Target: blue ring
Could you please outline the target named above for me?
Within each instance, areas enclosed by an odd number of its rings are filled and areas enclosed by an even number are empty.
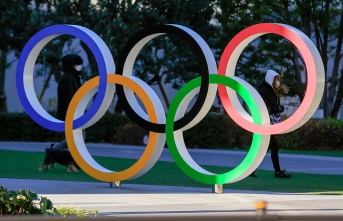
[[[31,104],[27,96],[33,96],[25,93],[24,76],[24,69],[28,58],[38,43],[48,37],[58,36],[64,34],[68,34],[78,38],[84,42],[87,45],[94,55],[98,66],[100,80],[97,94],[93,103],[84,115],[74,120],[74,128],[79,128],[89,121],[97,112],[103,101],[105,96],[107,85],[107,73],[106,62],[102,52],[95,40],[85,32],[75,26],[61,24],[63,25],[56,25],[50,26],[41,30],[32,37],[25,46],[19,57],[16,75],[17,78],[16,83],[18,94],[21,102],[28,115],[37,123],[43,127],[53,131],[61,132],[65,130],[65,125],[64,121],[58,121],[54,122],[47,119],[40,115]],[[87,29],[91,32],[93,31]]]

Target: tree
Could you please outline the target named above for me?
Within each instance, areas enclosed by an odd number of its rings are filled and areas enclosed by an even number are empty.
[[[66,0],[62,1],[44,0],[16,0],[8,2],[2,1],[0,4],[0,23],[2,27],[6,27],[2,32],[0,44],[0,112],[7,112],[6,101],[6,97],[4,89],[5,75],[6,69],[15,61],[7,61],[7,55],[12,51],[18,57],[26,42],[37,32],[43,28],[53,24],[62,23],[66,21],[66,18],[74,18],[73,16],[67,17],[66,10],[64,12],[63,16],[57,16],[55,15],[57,3],[59,3],[67,5],[72,2]],[[40,98],[44,95],[44,91],[48,86],[47,82],[51,77],[55,73],[58,80],[60,57],[63,45],[68,39],[64,37],[60,37],[59,43],[55,41],[56,42],[47,45],[39,56],[37,62],[41,64],[43,68],[39,71],[37,75],[43,75],[44,70],[48,70],[47,79],[43,90],[39,96]],[[71,7],[69,11],[73,11]]]
[[[100,36],[107,44],[114,57],[117,57],[121,50],[129,39],[136,32],[146,27],[156,24],[163,24],[172,23],[184,25],[195,30],[206,39],[210,41],[211,31],[215,28],[210,24],[213,14],[213,5],[210,0],[194,1],[196,0],[180,2],[179,0],[159,1],[155,0],[143,1],[134,1],[128,0],[118,1],[110,0],[108,1],[99,1],[92,7],[91,14],[92,19],[84,22],[84,25],[100,35]],[[134,70],[134,74],[146,82],[151,85],[157,84],[164,95],[165,102],[168,107],[168,101],[164,90],[163,85],[171,82],[174,88],[178,88],[185,82],[194,77],[199,70],[195,69],[197,65],[193,55],[187,51],[190,49],[179,40],[169,36],[155,38],[147,45],[143,48],[136,61]],[[92,62],[92,72],[96,73],[96,64],[94,60]],[[89,58],[91,58],[91,52],[85,48]],[[121,107],[117,105],[116,110],[121,113]],[[194,11],[202,13],[193,13]]]
[[[325,91],[321,105],[325,111],[325,116],[329,116],[336,117],[338,108],[342,100],[339,96],[336,99],[334,108],[332,108],[333,100],[337,92],[337,88],[338,76],[342,69],[341,63],[342,25],[341,19],[342,7],[342,1],[334,0],[321,1],[317,0],[290,0],[274,1],[268,0],[260,1],[258,0],[247,3],[237,3],[240,7],[235,8],[232,4],[225,1],[219,0],[218,3],[224,13],[219,14],[218,18],[225,30],[225,24],[230,24],[236,27],[241,27],[242,23],[247,25],[250,22],[256,23],[265,22],[273,22],[289,24],[303,31],[308,37],[312,39],[317,46],[322,58],[326,75]],[[296,85],[291,88],[290,95],[295,95],[299,96],[301,101],[304,94],[305,86],[301,79],[305,67],[301,57],[297,49],[290,44],[277,38],[271,38],[267,41],[266,37],[262,37],[256,47],[252,46],[246,49],[237,68],[251,82],[256,82],[247,73],[252,73],[256,76],[260,69],[257,67],[262,64],[267,66],[272,64],[281,71],[287,73],[286,83],[289,85]],[[333,58],[334,64],[332,70],[328,68],[331,67],[329,58]],[[240,20],[234,25],[233,20]],[[228,18],[229,22],[224,18]],[[223,10],[228,8],[230,10]]]
[[[270,34],[263,35],[254,41],[246,47],[241,55],[236,68],[237,75],[242,77],[256,87],[262,80],[267,70],[271,68],[280,72],[286,73],[283,78],[286,84],[291,85],[298,85],[289,91],[289,95],[303,97],[304,85],[301,81],[301,64],[299,64],[299,56],[296,49],[288,40],[276,35]],[[236,2],[218,1],[218,7],[220,10],[216,17],[221,25],[222,29],[222,36],[219,42],[222,51],[228,42],[240,31],[249,26],[260,23],[269,22],[285,23],[290,24],[290,22],[285,22],[288,13],[278,14],[284,11],[284,6],[281,2],[261,1],[257,0],[248,2],[244,1]],[[274,8],[272,11],[270,3]]]
[[[328,33],[332,33],[333,38],[330,42],[336,42],[329,51],[333,50],[331,54],[333,55],[334,62],[331,75],[331,79],[327,80],[330,82],[331,86],[328,92],[328,94],[324,94],[324,98],[329,100],[324,108],[327,110],[332,107],[330,117],[333,118],[337,118],[338,112],[340,107],[342,103],[343,93],[343,71],[342,62],[342,52],[343,30],[343,14],[342,5],[339,5],[337,0],[336,4],[330,13],[335,18],[340,18],[339,22],[336,22],[334,18],[328,25],[332,28],[333,33],[329,30],[327,30]],[[322,18],[318,18],[317,21],[320,22]],[[324,18],[328,18],[327,14]],[[337,81],[339,83],[337,88]],[[337,89],[337,91],[336,98],[335,95]],[[328,110],[325,114],[327,115]],[[340,11],[340,14],[337,13]],[[325,101],[324,104],[325,106]],[[332,104],[333,101],[333,106]]]
[[[54,0],[44,0],[40,1],[36,0],[35,3],[36,7],[35,8],[35,19],[34,23],[41,24],[42,28],[52,25],[59,24],[67,24],[82,25],[84,20],[85,21],[89,19],[90,1],[78,1],[62,0],[58,1]],[[38,97],[40,101],[43,96],[45,91],[49,86],[50,79],[51,79],[53,75],[57,83],[61,75],[61,65],[60,61],[63,54],[63,48],[67,43],[67,45],[71,44],[74,37],[66,35],[63,35],[56,38],[47,44],[43,49],[38,57],[37,61],[40,65],[40,69],[36,72],[35,77],[40,76],[45,76],[45,81],[42,90]]]
[[[0,1],[0,23],[1,27],[3,27],[1,36],[0,37],[0,112],[7,112],[6,97],[4,88],[5,78],[5,70],[14,62],[6,60],[9,53],[13,51],[17,53],[23,47],[23,43],[31,32],[32,31],[26,28],[30,21],[32,10],[31,0],[15,0],[11,1]],[[20,19],[18,19],[18,14],[20,14]]]
[[[200,66],[192,49],[181,40],[171,35],[162,36],[152,40],[142,51],[138,57],[134,72],[139,77],[152,85],[157,84],[162,92],[167,107],[169,106],[169,102],[164,91],[163,84],[171,84],[173,89],[179,89],[184,83],[189,81],[200,74]],[[149,22],[145,26],[152,24],[177,24],[185,26],[192,29],[205,39],[210,46],[213,41],[213,37],[217,31],[216,26],[211,23],[214,13],[213,1],[208,0],[196,1],[182,1],[177,0],[167,1],[150,0],[148,1],[142,1],[145,12]]]
[[[342,36],[339,30],[341,29],[343,24],[341,19],[342,7],[342,1],[336,0],[328,0],[324,1],[314,0],[296,0],[294,1],[282,1],[286,12],[281,14],[286,14],[284,22],[290,22],[289,24],[298,28],[311,38],[315,43],[323,61],[325,74],[326,74],[326,82],[321,106],[324,110],[324,116],[326,117],[330,116],[336,118],[341,101],[337,98],[336,109],[333,108],[333,102],[337,92],[338,78],[341,68],[340,62],[342,57],[341,53]],[[330,63],[332,60],[334,62],[333,69]],[[271,3],[267,5],[273,6],[273,4]]]
[[[74,0],[34,0],[31,9],[31,18],[26,26],[31,28],[30,34],[22,41],[26,43],[30,37],[42,28],[55,24],[74,24],[84,26],[92,30],[100,36],[106,43],[116,60],[117,55],[131,36],[138,31],[153,24],[159,24],[174,23],[184,25],[196,31],[210,43],[214,40],[213,34],[214,26],[210,24],[213,14],[213,5],[211,0],[194,1],[194,0],[182,2],[178,0],[166,1],[151,0],[147,1],[139,0],[135,1],[127,0],[88,1]],[[135,74],[150,84],[158,84],[163,94],[165,94],[163,84],[171,83],[174,88],[179,88],[183,83],[188,81],[198,74],[199,68],[194,56],[183,42],[170,36],[155,39],[145,47],[139,55],[135,64]],[[43,96],[45,91],[52,76],[58,81],[60,73],[60,59],[62,56],[62,49],[65,44],[71,40],[71,37],[63,35],[55,39],[46,45],[38,57],[37,62],[41,67],[35,76],[44,76],[46,79],[43,89],[39,95],[40,100]],[[90,78],[98,74],[97,64],[93,55],[89,48],[81,41],[82,48],[86,51],[91,69],[86,79]],[[168,101],[165,95],[164,98],[168,106]],[[168,53],[160,53],[161,50]],[[202,13],[193,13],[194,11]]]

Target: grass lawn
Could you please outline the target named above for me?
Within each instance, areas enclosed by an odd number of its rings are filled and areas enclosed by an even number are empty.
[[[241,181],[231,184],[225,184],[223,188],[228,189],[253,190],[283,192],[320,194],[343,194],[343,175],[323,175],[296,173],[292,173],[293,177],[290,179],[276,179],[273,177],[274,171],[257,170],[258,178],[248,177]],[[50,180],[61,180],[74,181],[99,182],[82,171],[78,173],[66,173],[65,167],[58,165],[48,171],[39,171],[37,170],[46,153],[38,152],[32,152],[12,151],[0,150],[0,178],[7,178],[33,179]],[[203,184],[193,180],[187,176],[179,169],[175,163],[163,162],[157,162],[151,170],[141,177],[134,180],[126,181],[122,183],[139,184],[161,185],[170,186],[205,187],[211,188],[211,185]],[[119,171],[127,168],[135,162],[135,160],[104,157],[95,157],[95,160],[108,169]],[[227,171],[232,168],[228,168],[211,166],[205,166],[203,167],[212,172],[218,173]]]

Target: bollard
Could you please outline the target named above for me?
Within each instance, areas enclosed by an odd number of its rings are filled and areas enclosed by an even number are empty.
[[[221,184],[214,184],[212,187],[212,193],[223,193],[223,185]]]
[[[265,201],[258,201],[256,202],[255,203],[256,215],[259,216],[264,215],[266,214],[266,210],[267,204]]]
[[[121,186],[121,182],[119,181],[115,182],[110,182],[110,188],[115,188],[113,187],[120,188]]]

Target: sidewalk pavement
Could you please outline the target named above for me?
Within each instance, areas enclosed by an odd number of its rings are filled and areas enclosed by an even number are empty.
[[[120,188],[110,188],[109,183],[95,182],[74,182],[0,178],[0,184],[11,190],[25,189],[29,189],[37,193],[38,195],[47,197],[53,202],[55,206],[70,206],[74,208],[78,208],[90,210],[98,210],[100,216],[123,217],[167,217],[189,216],[201,218],[211,216],[213,220],[217,217],[226,216],[238,216],[255,215],[256,213],[254,206],[256,201],[263,201],[267,202],[267,214],[281,216],[307,216],[309,215],[318,217],[323,216],[339,216],[343,221],[343,195],[319,195],[269,192],[261,191],[252,191],[224,189],[223,194],[217,194],[211,193],[211,188],[199,188],[164,186],[126,184],[123,182]],[[13,144],[12,149],[19,149],[24,147],[26,151],[43,151],[47,144],[43,143],[14,143],[0,142],[0,149],[5,149]],[[129,150],[130,155],[134,155],[133,150]],[[342,164],[336,166],[342,168]]]
[[[254,207],[256,201],[263,201],[267,202],[267,215],[290,216],[303,216],[307,215],[322,216],[340,216],[343,218],[343,195],[319,195],[269,192],[259,191],[248,191],[224,189],[223,194],[217,194],[211,193],[211,188],[198,188],[125,184],[125,181],[120,188],[110,188],[108,183],[92,182],[77,182],[57,181],[9,179],[0,178],[0,183],[9,189],[29,189],[41,196],[45,196],[53,202],[55,206],[63,207],[66,206],[90,210],[98,210],[100,216],[113,216],[117,217],[128,216],[160,216],[164,215],[172,216],[176,215],[211,216],[220,216],[224,215],[233,216],[238,216],[255,215],[256,211]]]
[[[146,216],[169,215],[185,215],[196,216],[209,215],[214,217],[220,215],[234,216],[255,215],[256,211],[254,207],[256,201],[263,201],[267,202],[267,214],[271,215],[286,216],[290,215],[297,216],[304,216],[308,215],[315,216],[340,216],[343,218],[343,195],[319,195],[252,191],[232,190],[224,189],[223,194],[217,194],[211,193],[211,188],[200,188],[180,187],[126,184],[124,182],[120,188],[110,188],[108,183],[86,182],[48,181],[43,180],[9,179],[0,178],[0,183],[9,189],[17,190],[20,189],[29,189],[41,196],[45,196],[53,202],[55,206],[70,206],[74,208],[78,208],[90,210],[98,210],[100,216],[113,216],[117,217],[126,216]]]

